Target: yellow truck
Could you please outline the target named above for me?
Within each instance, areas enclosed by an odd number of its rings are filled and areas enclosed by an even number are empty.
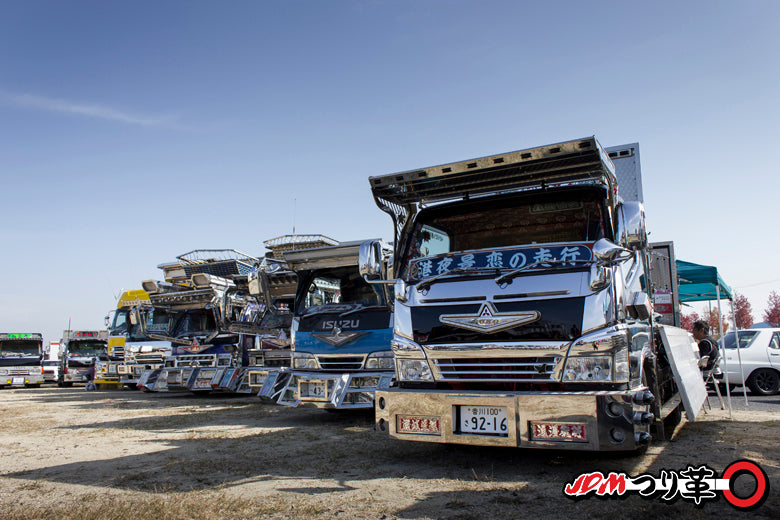
[[[103,387],[126,385],[131,388],[135,388],[141,372],[146,369],[159,368],[166,356],[170,354],[170,342],[150,339],[147,334],[148,330],[153,332],[158,328],[167,329],[168,317],[164,311],[157,311],[152,307],[148,293],[142,289],[122,291],[115,310],[106,317],[106,324],[109,330],[108,345],[108,361],[101,363],[97,371],[95,383]],[[140,325],[143,320],[145,326]]]

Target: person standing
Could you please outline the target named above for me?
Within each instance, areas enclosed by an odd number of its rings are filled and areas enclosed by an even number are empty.
[[[709,358],[706,364],[702,369],[706,371],[711,371],[719,360],[720,356],[718,343],[709,334],[709,325],[701,319],[693,323],[693,337],[698,343],[700,357],[708,356]]]

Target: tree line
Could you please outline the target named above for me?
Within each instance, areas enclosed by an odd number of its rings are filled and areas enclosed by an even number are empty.
[[[694,321],[703,320],[709,324],[711,334],[716,336],[719,321],[721,325],[721,330],[725,333],[728,328],[731,316],[720,316],[717,308],[706,310],[702,316],[695,312],[681,315],[681,324],[683,328],[692,331]],[[746,329],[752,327],[754,323],[754,318],[751,304],[745,296],[736,292],[732,303],[734,310],[734,316],[738,329]],[[766,309],[762,315],[763,321],[769,324],[773,327],[780,327],[780,295],[777,291],[772,291],[769,296]]]

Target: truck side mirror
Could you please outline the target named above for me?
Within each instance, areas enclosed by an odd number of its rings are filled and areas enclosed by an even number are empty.
[[[629,250],[619,246],[606,239],[600,239],[593,244],[593,254],[599,262],[610,264],[622,261],[629,258],[633,255]]]
[[[104,318],[104,323],[106,328],[108,328],[110,324],[110,315],[106,315]]]
[[[636,201],[622,202],[617,208],[618,214],[618,219],[617,240],[620,245],[631,250],[644,249],[648,244],[645,222],[645,217],[643,203]]]
[[[247,278],[248,284],[248,289],[249,293],[253,295],[257,295],[261,294],[262,286],[260,279],[260,265],[256,264],[250,271]]]
[[[382,264],[381,247],[379,241],[375,240],[369,240],[361,243],[359,250],[359,272],[364,279],[369,282],[381,279],[382,275]]]

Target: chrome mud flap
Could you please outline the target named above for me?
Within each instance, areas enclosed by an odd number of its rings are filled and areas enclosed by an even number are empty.
[[[152,369],[150,370],[144,370],[138,380],[137,387],[145,391],[153,391],[153,388],[161,372],[161,369]]]
[[[253,385],[257,383],[262,376],[264,378],[257,395],[262,401],[271,403],[278,404],[283,392],[288,385],[292,372],[283,369],[281,370],[257,371],[249,370],[249,376],[250,380]]]

